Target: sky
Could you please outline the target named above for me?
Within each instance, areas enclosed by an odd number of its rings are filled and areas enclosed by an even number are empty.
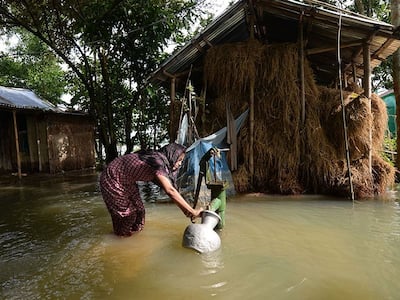
[[[209,1],[213,8],[213,11],[215,14],[217,16],[224,12],[224,10],[228,7],[230,2],[232,2],[232,0],[209,0]]]

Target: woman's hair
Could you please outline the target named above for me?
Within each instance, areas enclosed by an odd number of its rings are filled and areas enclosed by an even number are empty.
[[[170,165],[170,166],[171,171],[173,167],[179,158],[184,152],[185,154],[186,147],[182,145],[175,143],[171,143],[161,148],[159,151],[160,152],[166,157]]]

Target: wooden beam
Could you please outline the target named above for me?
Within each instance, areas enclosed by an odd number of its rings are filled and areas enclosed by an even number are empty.
[[[187,77],[187,75],[191,72],[196,71],[194,72],[201,71],[202,71],[202,68],[198,67],[196,68],[189,68],[189,69],[178,73],[172,74],[164,70],[162,71],[164,75],[170,78],[173,78],[177,79],[181,77]]]
[[[308,55],[318,54],[326,52],[337,51],[337,47],[333,47],[333,46],[331,47],[320,48],[308,49],[306,52],[307,56]],[[364,40],[360,40],[360,41],[344,44],[341,45],[341,49],[350,47],[359,46],[361,47],[364,43],[365,42]]]
[[[356,57],[360,56],[361,52],[365,53],[364,52],[364,46],[365,44],[369,44],[372,40],[374,36],[375,36],[377,31],[373,31],[370,35],[367,40],[363,42],[353,54],[351,60],[353,63],[348,64],[343,68],[343,72],[345,73],[351,68],[353,69],[353,73],[355,69],[356,71],[356,66],[354,65],[354,61]],[[371,54],[370,56],[369,63],[371,59]]]
[[[394,38],[388,38],[380,48],[379,48],[371,55],[372,59],[384,60],[379,57],[379,56],[381,52],[382,52],[390,46],[395,40]]]

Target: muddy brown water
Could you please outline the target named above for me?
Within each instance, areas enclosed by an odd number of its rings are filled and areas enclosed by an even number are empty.
[[[29,176],[20,181],[13,179],[1,180],[0,192],[0,299],[9,299],[297,299],[400,299],[400,293],[400,222],[399,193],[396,189],[376,199],[353,203],[347,200],[320,196],[281,196],[251,195],[230,197],[227,204],[226,227],[220,234],[223,247],[212,254],[200,254],[181,246],[183,232],[190,221],[171,203],[146,203],[146,226],[144,231],[130,238],[121,239],[111,235],[111,222],[97,188],[97,174],[76,173],[60,176],[37,177]]]

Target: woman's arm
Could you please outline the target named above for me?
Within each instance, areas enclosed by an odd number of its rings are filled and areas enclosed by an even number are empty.
[[[162,175],[156,175],[156,177],[159,182],[161,186],[169,197],[174,201],[177,206],[181,209],[184,214],[188,217],[194,218],[199,217],[203,209],[193,209],[173,186],[168,178]]]

